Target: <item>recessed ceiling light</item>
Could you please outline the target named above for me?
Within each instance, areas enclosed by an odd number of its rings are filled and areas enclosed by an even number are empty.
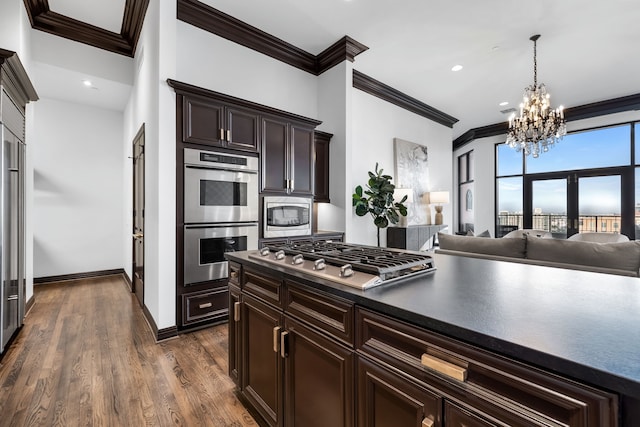
[[[463,68],[463,66],[458,64],[454,66],[450,69],[455,72],[458,71],[462,70]]]
[[[84,86],[88,87],[92,87],[93,85],[91,81],[87,79],[83,80],[83,82]]]
[[[507,101],[502,101],[504,102],[500,102],[499,105],[500,106],[505,106],[509,104],[509,102]]]

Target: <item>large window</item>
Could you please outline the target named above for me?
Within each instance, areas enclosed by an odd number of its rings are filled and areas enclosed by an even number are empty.
[[[620,232],[632,238],[640,238],[640,155],[640,123],[623,124],[575,132],[567,135],[548,152],[537,158],[527,157],[503,144],[496,145],[496,236],[502,236],[513,229],[524,228],[543,229],[562,239],[579,232]]]
[[[470,151],[458,157],[458,181],[459,185],[458,192],[458,205],[459,209],[458,214],[459,221],[458,230],[465,233],[474,231],[474,160],[473,151]]]

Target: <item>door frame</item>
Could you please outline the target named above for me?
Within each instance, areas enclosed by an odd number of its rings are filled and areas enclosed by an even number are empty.
[[[635,172],[634,167],[630,166],[616,167],[545,173],[524,175],[523,190],[523,228],[527,229],[532,228],[532,217],[533,213],[532,198],[532,191],[533,181],[556,179],[566,179],[567,185],[567,237],[579,232],[579,178],[609,176],[620,176],[621,184],[621,222],[620,233],[626,235],[631,239],[635,239],[635,201],[631,198],[625,198],[624,194],[635,194],[634,190]]]
[[[137,239],[133,236],[136,232],[135,228],[136,224],[135,220],[136,214],[135,210],[136,204],[137,188],[136,159],[135,155],[136,151],[136,144],[141,142],[142,152],[144,155],[145,137],[145,125],[144,122],[133,139],[132,146],[132,227],[131,231],[132,235],[132,271],[131,292],[137,295],[136,288],[136,257],[135,255]],[[142,177],[143,181],[142,192],[142,228],[144,233],[144,228],[145,191],[144,182],[145,166],[143,163],[142,170]],[[138,299],[141,306],[144,306],[144,283],[142,280],[142,286],[141,295]],[[144,272],[145,264],[143,261],[142,268],[142,276],[144,279]],[[143,251],[142,256],[144,260],[144,236],[142,236],[143,242]]]

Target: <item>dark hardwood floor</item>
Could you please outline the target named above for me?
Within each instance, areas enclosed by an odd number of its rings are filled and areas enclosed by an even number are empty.
[[[227,375],[227,326],[222,325],[183,335],[160,343],[156,343],[134,296],[120,275],[34,286],[36,303],[26,317],[24,326],[0,363],[0,426],[256,426],[255,421],[235,396],[233,384]]]

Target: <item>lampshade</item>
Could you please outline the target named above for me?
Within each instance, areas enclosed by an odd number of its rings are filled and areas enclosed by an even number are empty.
[[[429,202],[432,204],[448,204],[449,202],[449,192],[447,191],[436,191],[434,192],[430,192],[429,195]]]
[[[413,203],[413,189],[409,188],[396,188],[394,191],[394,201],[399,202],[400,202],[405,195],[407,196],[407,201],[406,199],[405,203]]]

